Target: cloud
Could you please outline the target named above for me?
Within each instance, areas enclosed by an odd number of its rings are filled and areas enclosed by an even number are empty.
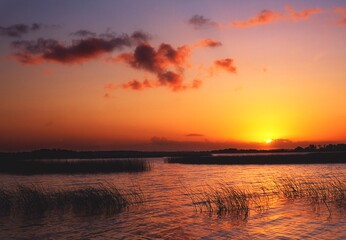
[[[194,27],[195,29],[199,29],[211,27],[216,27],[219,25],[215,22],[210,20],[210,19],[203,17],[205,16],[199,15],[193,15],[188,21],[188,23]]]
[[[236,27],[249,27],[253,26],[266,24],[274,21],[280,19],[280,17],[283,15],[280,13],[275,12],[268,10],[262,10],[260,13],[253,17],[248,20],[244,21],[236,22],[231,22],[231,26]]]
[[[214,48],[223,45],[219,41],[211,39],[203,39],[194,44],[175,47],[166,43],[162,43],[155,48],[146,42],[141,43],[135,48],[133,52],[121,54],[112,60],[114,62],[123,62],[132,68],[145,71],[153,74],[155,78],[151,80],[146,79],[142,81],[135,79],[116,86],[120,88],[136,90],[141,90],[151,88],[166,87],[174,91],[179,91],[189,89],[199,89],[204,82],[200,79],[194,79],[190,82],[186,82],[184,74],[185,70],[190,68],[189,58],[195,48],[206,47]]]
[[[234,65],[234,60],[230,58],[224,58],[226,59],[222,59],[214,61],[214,65],[219,68],[223,69],[231,73],[236,74],[237,71],[235,66]]]
[[[310,8],[299,11],[295,11],[293,7],[289,6],[286,6],[285,8],[287,12],[287,15],[290,20],[304,20],[308,19],[311,15],[315,14],[319,14],[323,12],[321,9],[317,8]]]
[[[15,37],[20,38],[18,37],[22,37],[22,35],[28,34],[28,33],[40,30],[43,26],[42,25],[37,23],[34,23],[30,25],[24,24],[17,24],[6,27],[0,26],[0,36]]]
[[[127,53],[119,55],[116,59],[116,61],[122,61],[133,68],[146,71],[152,73],[156,76],[156,80],[152,81],[144,80],[145,81],[132,80],[122,85],[122,87],[136,90],[140,90],[147,88],[165,86],[175,91],[177,91],[189,88],[198,88],[201,84],[201,80],[195,80],[190,84],[184,84],[184,69],[188,66],[187,59],[191,52],[191,48],[188,46],[182,46],[175,48],[168,44],[164,43],[160,44],[157,49],[156,49],[147,43],[142,43],[136,47],[133,53]]]
[[[131,39],[132,38],[138,41],[143,42],[147,42],[152,39],[151,35],[142,31],[136,31],[131,35]]]
[[[41,38],[35,41],[30,41],[24,40],[12,42],[12,47],[18,51],[13,55],[20,63],[31,64],[40,63],[46,61],[52,61],[60,63],[77,63],[90,60],[99,56],[105,53],[109,53],[117,49],[121,49],[124,47],[128,47],[132,46],[132,39],[126,35],[122,35],[122,36],[106,39],[98,37],[90,37],[83,39],[73,41],[72,46],[67,46],[53,39],[43,39]]]
[[[126,89],[139,90],[141,90],[147,88],[153,88],[155,85],[156,84],[149,81],[150,80],[145,79],[144,81],[132,80],[126,83],[122,84],[122,87]]]
[[[154,76],[150,80],[146,79],[142,80],[134,79],[121,84],[105,84],[105,91],[115,90],[121,88],[125,89],[140,90],[151,88],[166,87],[174,91],[178,91],[188,89],[198,89],[204,82],[200,79],[192,79],[188,82],[185,81],[185,70],[191,67],[189,60],[190,55],[194,49],[203,47],[214,48],[222,46],[221,42],[213,39],[203,39],[196,43],[191,45],[184,45],[176,47],[166,43],[161,43],[157,47],[153,47],[149,42],[151,35],[142,31],[135,31],[131,35],[123,34],[118,36],[113,33],[108,31],[103,34],[99,34],[86,30],[82,29],[69,34],[79,39],[72,40],[72,44],[68,45],[54,39],[48,39],[40,38],[36,40],[22,40],[12,41],[11,45],[14,50],[13,57],[19,62],[25,64],[40,64],[46,62],[52,62],[64,64],[71,64],[85,62],[99,57],[105,54],[128,47],[129,48],[134,47],[133,51],[121,54],[114,58],[108,58],[115,62],[123,62],[132,68],[148,72]]]
[[[294,10],[294,8],[290,6],[286,6],[285,8],[286,12],[280,13],[282,12],[277,12],[265,9],[253,17],[247,20],[243,21],[234,21],[229,24],[233,27],[238,27],[243,28],[250,27],[267,24],[279,21],[296,21],[307,20],[310,16],[314,14],[318,14],[323,12],[321,9],[317,8],[310,8],[299,11]]]
[[[191,133],[184,135],[187,137],[204,137],[204,135],[203,134],[195,133]]]
[[[213,48],[222,46],[222,43],[220,41],[211,39],[203,39],[200,41],[196,44],[195,43],[195,47],[209,47]]]

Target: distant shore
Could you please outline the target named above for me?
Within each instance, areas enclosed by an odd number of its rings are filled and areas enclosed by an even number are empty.
[[[203,156],[185,157],[187,156],[179,157],[171,157],[167,158],[166,162],[169,163],[192,164],[203,164],[226,165],[237,165],[260,164],[337,164],[346,163],[346,152],[315,152],[303,154],[299,153],[282,154],[260,155],[252,154],[239,155],[239,154],[224,156]]]
[[[247,149],[240,149],[232,148],[208,151],[129,151],[125,150],[121,151],[77,151],[61,149],[43,149],[24,152],[0,152],[0,160],[9,160],[13,159],[18,160],[61,159],[99,159],[122,158],[151,158],[174,157],[210,157],[219,154],[241,154],[252,153],[256,154],[261,153],[261,154],[270,153],[270,155],[275,155],[275,153],[290,153],[291,155],[295,153],[323,153],[346,152],[346,144],[330,144],[321,146],[311,145],[304,147],[299,146],[293,149],[273,149],[269,150]],[[308,155],[311,157],[314,155]]]

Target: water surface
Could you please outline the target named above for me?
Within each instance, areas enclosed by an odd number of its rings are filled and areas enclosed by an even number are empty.
[[[196,212],[191,200],[186,194],[186,188],[198,190],[203,190],[208,185],[214,186],[220,182],[232,184],[241,188],[254,189],[259,185],[271,186],[274,179],[286,176],[291,176],[318,181],[327,180],[332,176],[344,181],[346,173],[346,164],[306,165],[221,165],[191,165],[169,164],[164,163],[163,159],[151,159],[152,165],[152,170],[148,172],[86,175],[66,175],[22,176],[0,175],[0,181],[3,186],[9,187],[18,184],[38,184],[49,189],[58,188],[68,188],[89,185],[93,186],[107,182],[114,183],[121,188],[128,188],[134,186],[139,186],[145,195],[146,201],[142,206],[135,207],[111,216],[81,216],[70,214],[52,214],[39,218],[8,217],[0,219],[0,239],[159,239],[281,239],[346,239],[346,214],[339,209],[330,216],[326,209],[315,210],[307,203],[303,201],[290,201],[283,199],[272,201],[268,210],[262,213],[251,211],[249,217],[245,219],[230,215],[220,216],[206,212]]]

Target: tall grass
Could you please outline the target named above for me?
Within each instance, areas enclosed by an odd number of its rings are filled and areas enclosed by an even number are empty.
[[[146,160],[142,159],[127,159],[123,160],[0,160],[0,173],[13,174],[25,175],[46,174],[77,174],[100,173],[134,172],[150,171],[151,167],[150,162]]]
[[[137,205],[143,203],[144,199],[143,195],[139,189],[127,190],[120,190],[114,185],[109,184],[107,185],[101,185],[97,187],[86,187],[74,189],[62,190],[49,190],[37,185],[31,185],[27,186],[23,185],[19,185],[12,189],[0,188],[0,215],[7,216],[19,216],[17,215],[33,217],[42,216],[50,212],[60,213],[69,212],[79,215],[112,214],[117,213],[133,205]]]
[[[330,216],[333,210],[338,212],[346,210],[346,182],[334,177],[332,177],[324,181],[310,181],[306,178],[299,179],[292,177],[282,177],[275,180],[270,189],[263,185],[255,191],[244,189],[224,183],[220,183],[214,186],[208,185],[201,190],[196,190],[185,188],[188,196],[190,197],[196,210],[201,212],[205,211],[211,214],[240,216],[245,220],[249,215],[251,211],[264,212],[270,209],[270,204],[280,199],[298,200],[303,200],[315,210],[318,211],[324,209],[328,211]]]
[[[324,207],[328,210],[330,216],[332,212],[332,208],[339,210],[344,211],[346,210],[346,186],[345,182],[335,177],[331,177],[322,181],[310,181],[307,179],[302,179],[290,177],[285,177],[277,180],[276,185],[279,195],[291,200],[298,199],[304,200],[311,204],[314,208],[314,209],[318,210]]]
[[[246,219],[249,215],[251,209],[256,211],[261,212],[265,211],[268,207],[268,196],[264,195],[260,193],[252,193],[248,190],[239,188],[226,183],[220,183],[214,187],[209,185],[202,191],[194,191],[190,189],[188,190],[188,194],[191,199],[194,206],[196,210],[201,212],[206,211],[210,213],[215,213],[218,215],[231,215],[240,217]]]

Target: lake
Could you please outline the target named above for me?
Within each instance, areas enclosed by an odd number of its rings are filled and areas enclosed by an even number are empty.
[[[152,165],[151,171],[139,173],[127,173],[80,175],[42,175],[28,176],[0,175],[1,185],[8,187],[18,184],[38,184],[47,189],[62,188],[73,188],[81,186],[96,186],[102,183],[113,183],[120,188],[140,187],[145,197],[145,202],[138,206],[134,206],[114,215],[82,216],[68,213],[62,214],[49,214],[40,218],[6,217],[0,218],[0,239],[231,239],[346,239],[346,209],[328,209],[322,206],[318,208],[301,199],[291,200],[279,197],[270,199],[270,204],[265,211],[250,210],[249,215],[245,218],[230,214],[221,215],[214,212],[196,210],[187,192],[191,189],[195,192],[203,192],[211,186],[217,186],[222,183],[253,191],[265,185],[269,190],[277,179],[288,177],[318,182],[327,181],[332,177],[336,177],[344,183],[346,178],[346,164],[272,165],[199,165],[171,164],[165,163],[163,158],[149,159]]]

